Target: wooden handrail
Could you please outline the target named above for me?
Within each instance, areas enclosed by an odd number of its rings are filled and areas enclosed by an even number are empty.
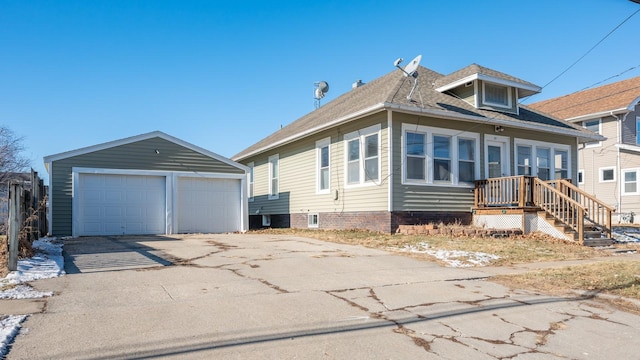
[[[533,194],[533,200],[535,204],[577,232],[580,242],[584,242],[584,223],[586,210],[584,206],[570,197],[549,184],[535,177],[533,184],[534,189]]]
[[[510,176],[508,177],[492,178],[475,181],[474,200],[474,207],[504,206],[517,206],[524,207],[532,204],[531,187],[533,177],[525,176]]]
[[[557,183],[559,191],[575,200],[583,206],[586,212],[585,216],[587,220],[598,226],[602,226],[610,239],[612,230],[611,218],[615,208],[608,205],[576,186],[566,179],[559,179]]]

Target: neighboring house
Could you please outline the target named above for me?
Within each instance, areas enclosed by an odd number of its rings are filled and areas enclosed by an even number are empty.
[[[581,144],[578,151],[579,167],[578,183],[580,188],[592,194],[616,209],[618,215],[617,222],[640,222],[640,76],[532,104],[530,107],[584,127],[604,136],[606,140],[588,142]],[[632,220],[631,212],[637,215]]]
[[[158,131],[44,157],[45,167],[49,173],[49,232],[54,236],[68,235],[77,236],[190,233],[197,232],[208,233],[246,231],[248,226],[247,199],[247,168],[226,158]]]
[[[602,137],[583,128],[532,110],[519,104],[518,99],[540,92],[540,87],[509,75],[474,64],[446,76],[420,66],[417,70],[417,86],[412,94],[414,79],[398,69],[338,97],[232,157],[250,168],[249,193],[250,228],[262,226],[333,229],[359,228],[392,233],[401,225],[459,221],[466,224],[471,223],[474,204],[474,180],[513,175],[533,175],[546,179],[562,177],[577,180],[577,145],[584,142],[601,141]]]

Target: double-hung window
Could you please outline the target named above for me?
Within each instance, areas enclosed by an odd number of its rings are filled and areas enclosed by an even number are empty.
[[[269,187],[269,191],[268,200],[279,199],[279,155],[275,154],[277,155],[270,156],[268,160],[269,168],[269,180],[270,178]]]
[[[483,103],[487,105],[495,106],[505,108],[511,108],[512,105],[511,92],[509,87],[501,85],[485,82],[483,82]]]
[[[532,160],[532,150],[531,146],[519,145],[518,144],[517,148],[517,175],[528,175],[526,176],[532,175],[532,166],[531,168]]]
[[[636,195],[640,193],[640,187],[638,183],[639,178],[638,173],[639,169],[623,169],[622,172],[623,180],[624,182],[622,190],[622,195]]]
[[[480,168],[477,160],[479,152],[479,134],[463,132],[446,129],[429,127],[411,124],[403,124],[403,182],[413,184],[434,184],[463,185],[467,186],[476,180]]]
[[[554,160],[555,168],[555,179],[564,179],[568,178],[568,150],[563,150],[555,149],[555,162]]]
[[[345,142],[346,162],[346,177],[347,185],[357,185],[377,182],[380,178],[380,126],[377,125],[344,135]]]
[[[316,145],[317,189],[317,193],[325,193],[329,192],[330,188],[330,138],[326,138],[317,142]]]
[[[583,127],[597,134],[601,134],[601,120],[599,119],[594,119],[596,120],[591,120],[583,122]],[[598,141],[595,141],[591,142],[585,143],[585,146],[588,147],[600,146],[602,144]]]
[[[541,147],[537,149],[537,173],[538,177],[542,180],[550,180],[550,162],[551,164],[550,157],[550,149]]]

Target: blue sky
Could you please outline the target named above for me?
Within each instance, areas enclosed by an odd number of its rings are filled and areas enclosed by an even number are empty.
[[[353,82],[360,79],[366,83],[394,70],[393,61],[400,56],[407,61],[422,53],[422,65],[445,75],[474,63],[507,73],[542,87],[559,75],[638,9],[640,5],[627,0],[483,1],[314,1],[90,1],[46,1],[0,0],[0,123],[24,138],[25,154],[46,179],[42,158],[49,155],[158,130],[219,154],[229,157],[314,109],[313,82],[324,80],[331,85],[324,103],[350,90]],[[640,76],[640,13],[633,16],[567,72],[526,102],[534,102],[574,92],[613,77],[605,83]]]

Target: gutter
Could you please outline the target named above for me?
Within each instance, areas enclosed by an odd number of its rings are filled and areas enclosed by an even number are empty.
[[[630,110],[629,108],[625,107],[626,108],[621,108],[612,110],[604,111],[588,114],[566,119],[564,120],[571,122],[577,122],[591,119],[609,115],[610,116],[614,116],[614,114],[620,114],[629,112]]]

